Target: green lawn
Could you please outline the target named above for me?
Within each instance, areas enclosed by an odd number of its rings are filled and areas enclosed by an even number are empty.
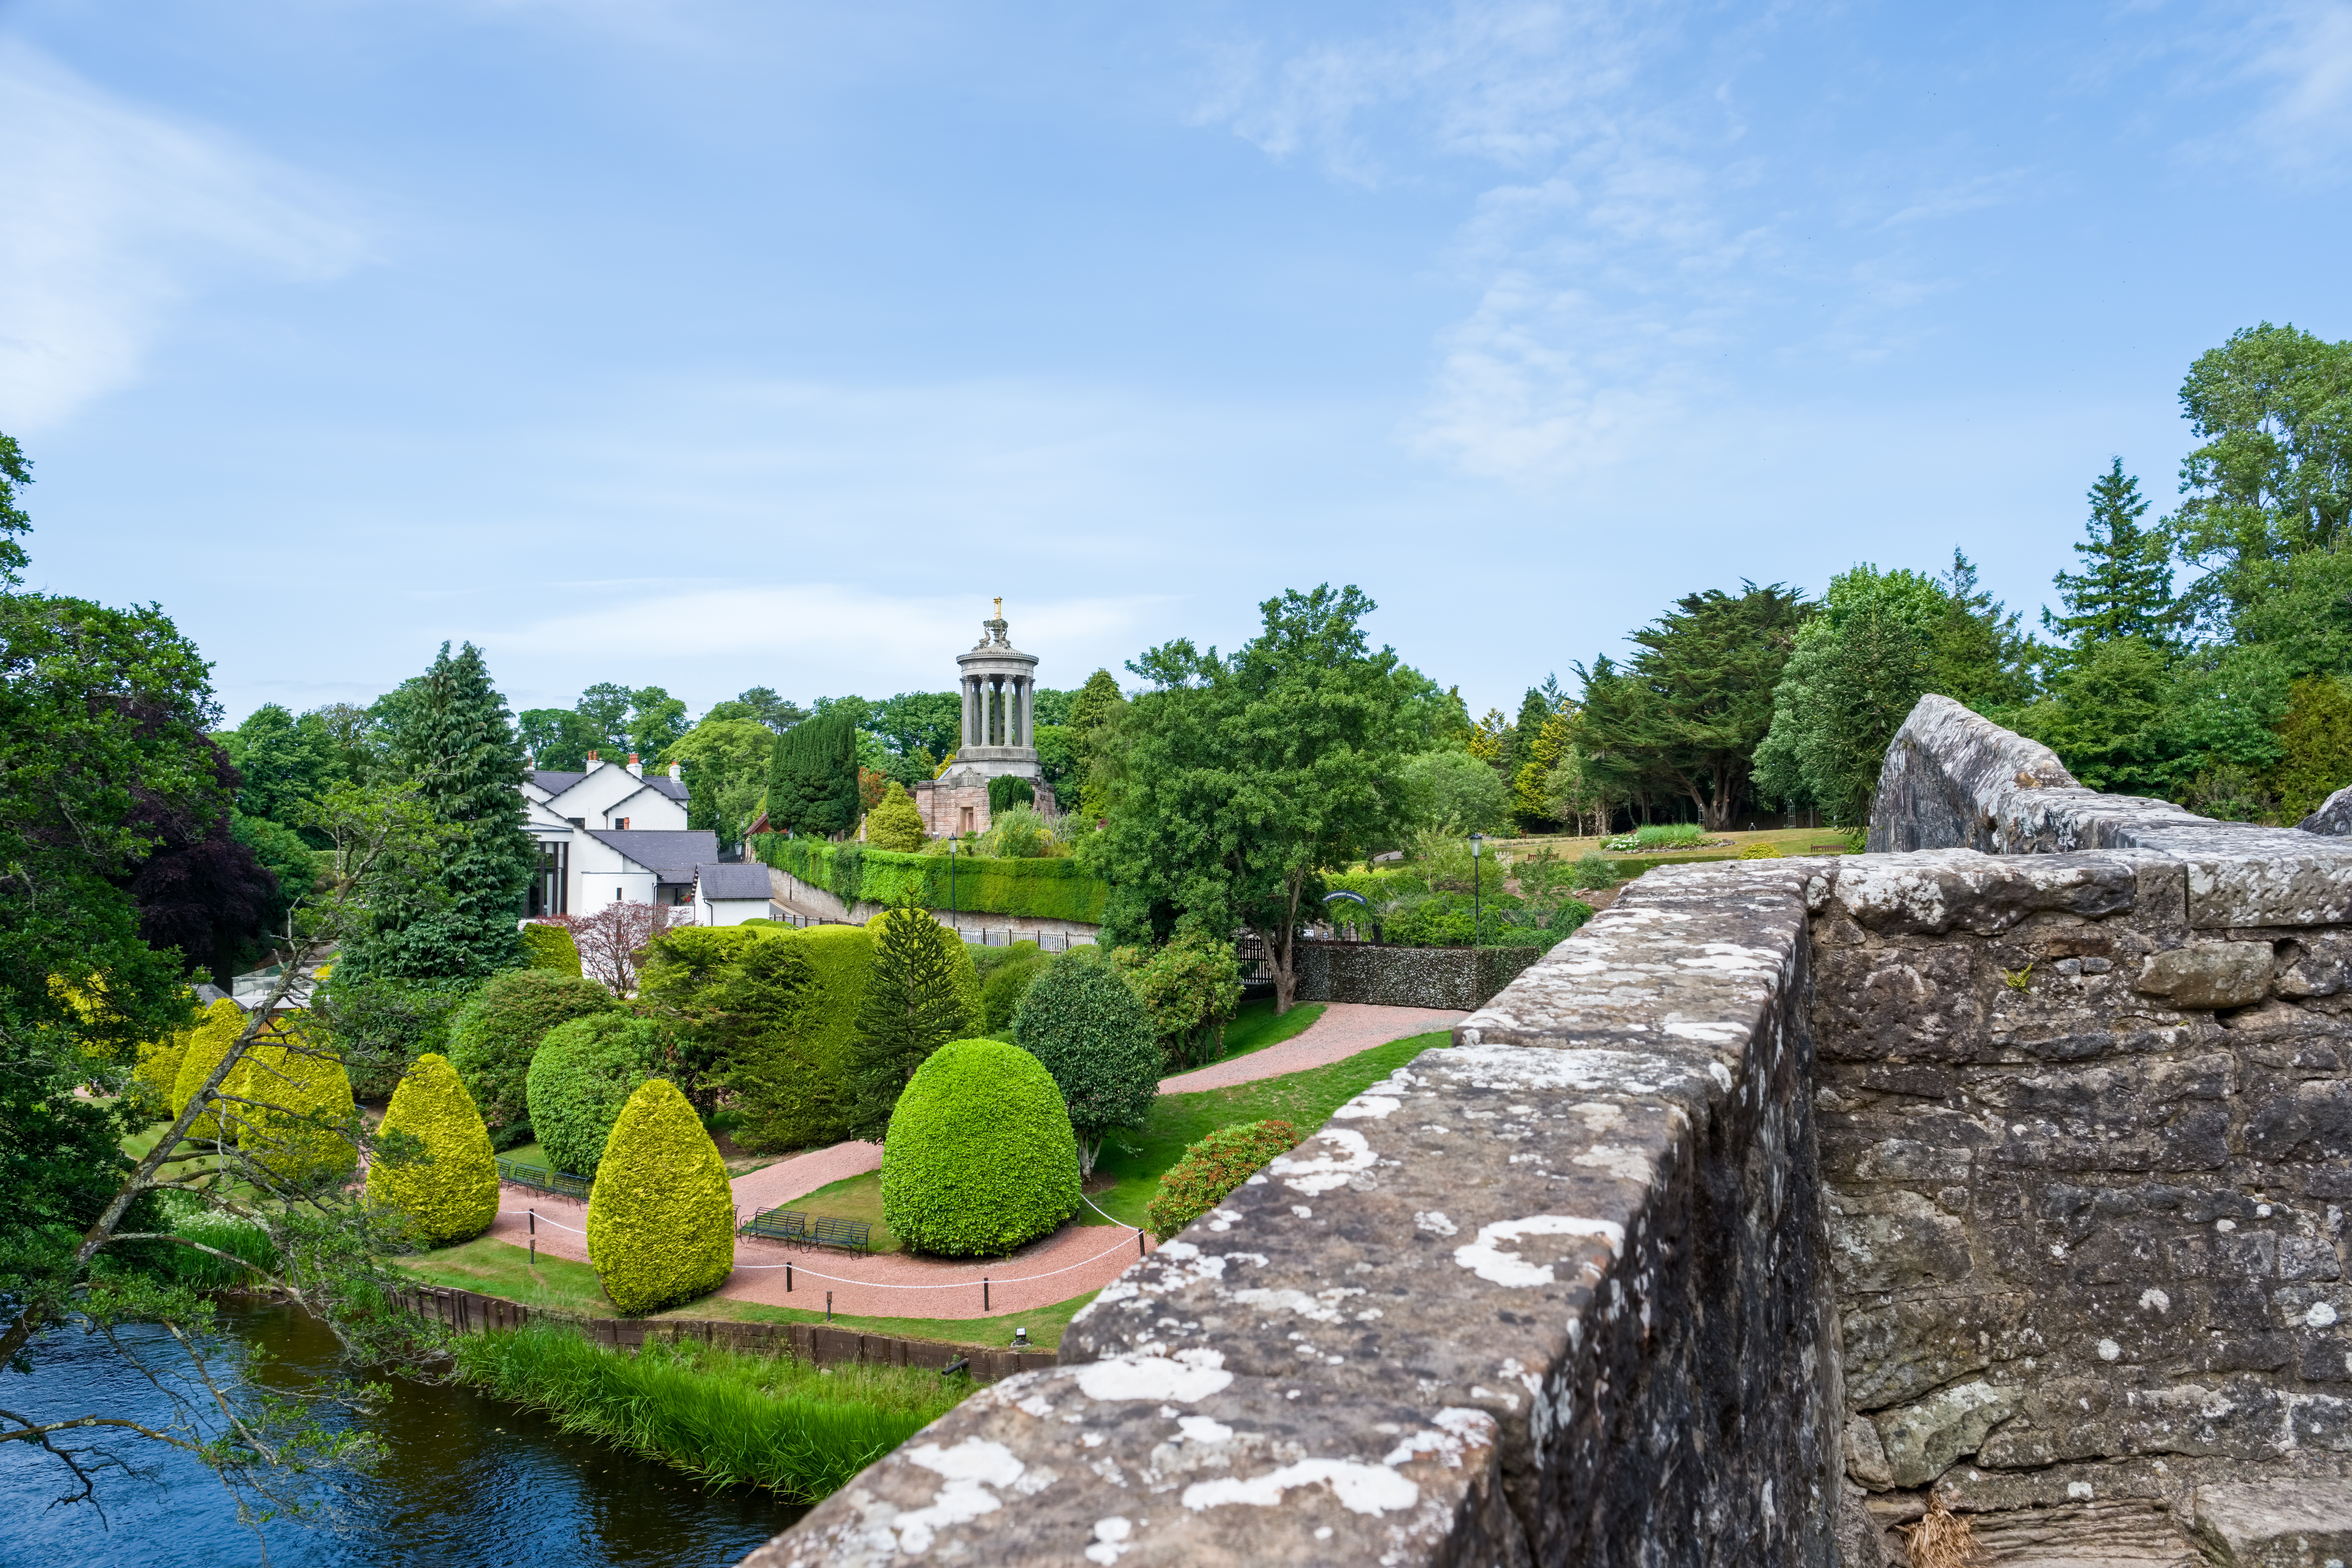
[[[1325,1067],[1230,1088],[1187,1094],[1163,1094],[1155,1100],[1149,1121],[1141,1131],[1112,1134],[1096,1169],[1117,1179],[1110,1191],[1090,1194],[1091,1201],[1123,1224],[1145,1226],[1145,1207],[1156,1191],[1160,1176],[1181,1158],[1186,1148],[1218,1127],[1276,1118],[1288,1120],[1307,1132],[1319,1129],[1340,1105],[1424,1050],[1450,1045],[1450,1034],[1440,1030],[1391,1042]],[[1085,1212],[1086,1223],[1107,1223],[1091,1211]]]
[[[1265,998],[1244,1003],[1223,1032],[1223,1060],[1253,1053],[1297,1037],[1323,1015],[1325,1005],[1320,1003],[1297,1004],[1288,1013],[1276,1016],[1273,999]]]
[[[484,1237],[467,1243],[395,1260],[397,1266],[429,1283],[468,1289],[533,1306],[593,1317],[620,1316],[603,1295],[594,1270],[589,1265],[541,1255],[534,1270],[524,1249]],[[1014,1327],[1026,1327],[1032,1342],[1046,1350],[1057,1346],[1063,1327],[1096,1293],[1092,1290],[1060,1303],[1031,1310],[969,1320],[835,1316],[833,1323],[865,1332],[957,1343],[1003,1347],[1011,1342]],[[814,1310],[775,1307],[719,1298],[705,1298],[653,1318],[691,1318],[749,1321],[825,1321],[821,1285],[814,1292]]]

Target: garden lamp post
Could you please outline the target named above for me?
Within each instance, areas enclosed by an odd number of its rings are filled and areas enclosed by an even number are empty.
[[[1480,858],[1484,835],[1475,831],[1468,836],[1473,861],[1474,926],[1474,949],[1482,943],[1483,925],[1481,916],[1480,874]]]

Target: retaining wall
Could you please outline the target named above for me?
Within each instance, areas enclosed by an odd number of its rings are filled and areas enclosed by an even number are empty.
[[[1538,947],[1421,948],[1337,941],[1301,941],[1295,949],[1297,1000],[1471,1010],[1483,1005],[1544,953]]]
[[[1096,941],[1100,926],[1073,920],[934,909],[933,918],[976,943],[986,934],[1010,931],[1013,941],[1055,938],[1064,942]],[[853,906],[832,891],[815,886],[779,868],[769,867],[773,898],[804,915],[825,921],[863,924],[888,907],[881,902],[861,900]]]
[[[1059,1366],[980,1393],[754,1555],[756,1564],[969,1563],[1888,1563],[1931,1491],[1967,1516],[1990,1563],[2310,1563],[2352,1559],[2352,1307],[2341,1252],[2352,1174],[2352,842],[2206,821],[2168,805],[2083,791],[2046,752],[1938,698],[1924,700],[1891,749],[1866,857],[1660,867],[1419,1058],[1103,1292],[1066,1331]]]

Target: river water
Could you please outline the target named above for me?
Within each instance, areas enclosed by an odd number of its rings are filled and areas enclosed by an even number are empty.
[[[394,1380],[392,1399],[364,1421],[381,1439],[385,1458],[368,1476],[339,1476],[320,1490],[330,1513],[324,1521],[275,1520],[256,1533],[237,1521],[236,1501],[201,1462],[158,1445],[127,1439],[113,1446],[144,1471],[100,1477],[104,1519],[88,1504],[49,1507],[69,1479],[57,1462],[20,1443],[0,1446],[0,1568],[242,1568],[266,1561],[276,1568],[711,1568],[733,1563],[805,1511],[749,1489],[708,1493],[684,1474],[555,1429],[548,1421],[465,1389]],[[45,1339],[30,1377],[0,1373],[0,1405],[50,1419],[88,1413],[124,1415],[162,1426],[169,1406],[102,1342],[67,1331]],[[329,1370],[335,1357],[332,1337],[292,1310],[265,1309],[235,1314],[238,1333],[295,1373]],[[161,1350],[154,1331],[138,1331],[142,1343]]]

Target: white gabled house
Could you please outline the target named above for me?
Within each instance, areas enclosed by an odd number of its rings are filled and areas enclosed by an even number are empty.
[[[695,869],[694,924],[730,927],[754,919],[787,920],[790,913],[772,898],[773,881],[768,866],[756,862],[698,865]]]
[[[529,916],[590,912],[602,904],[625,901],[669,905],[693,903],[697,867],[719,860],[715,833],[688,828],[688,790],[678,766],[647,778],[635,754],[621,764],[591,753],[585,772],[541,770],[529,773],[521,788],[528,805],[526,827],[540,846],[540,873],[529,896]]]

